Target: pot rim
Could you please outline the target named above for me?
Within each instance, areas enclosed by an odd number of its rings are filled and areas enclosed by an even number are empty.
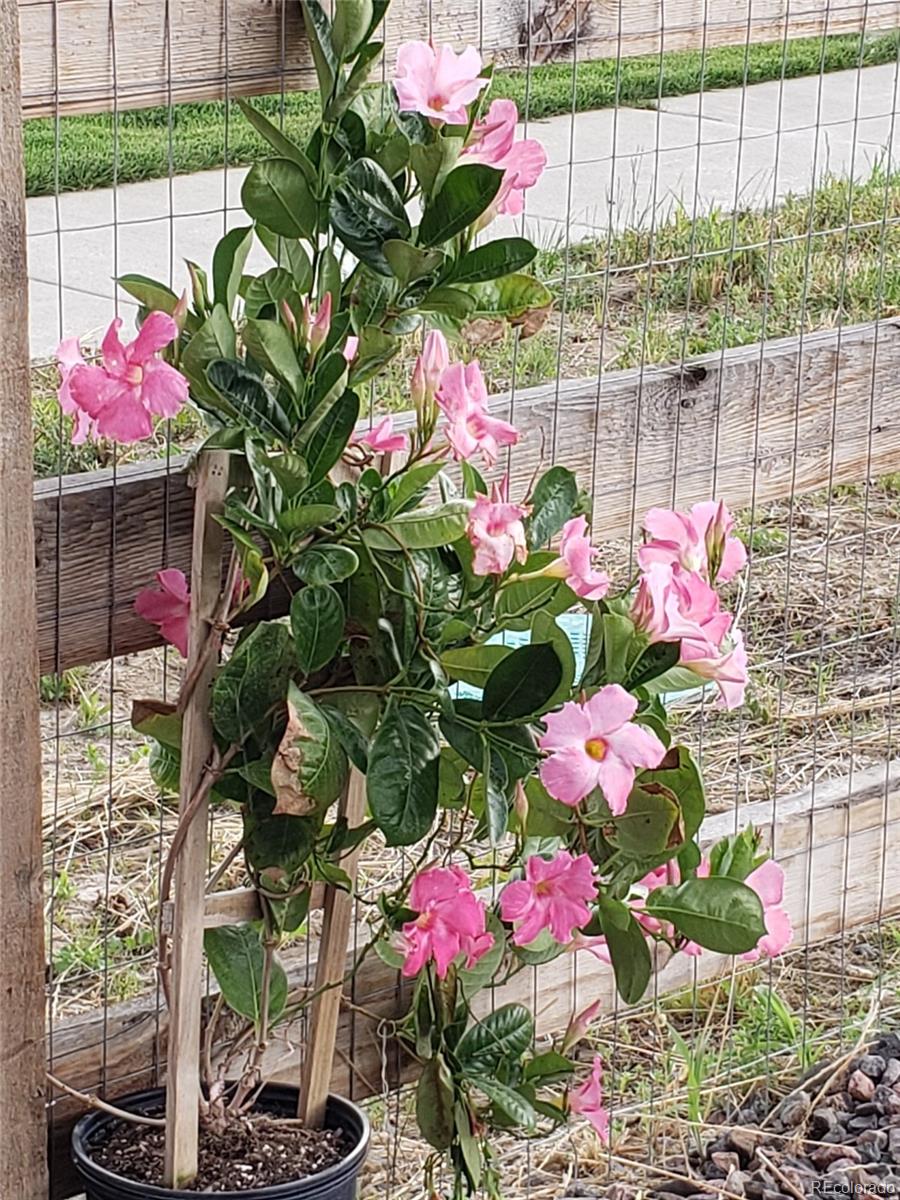
[[[213,1193],[221,1200],[294,1200],[298,1187],[309,1186],[310,1200],[314,1200],[316,1191],[343,1177],[356,1175],[368,1152],[371,1131],[369,1119],[363,1109],[344,1097],[329,1093],[328,1106],[354,1114],[361,1128],[357,1142],[344,1158],[324,1170],[292,1181],[242,1190]],[[95,1162],[86,1143],[87,1134],[93,1129],[122,1119],[102,1110],[86,1113],[74,1127],[71,1140],[72,1153],[76,1164],[84,1173],[89,1173],[95,1182],[110,1186],[125,1186],[135,1189],[135,1200],[139,1197],[149,1200],[187,1200],[201,1194],[197,1192],[166,1188],[120,1176]],[[160,1087],[129,1094],[115,1101],[119,1107],[139,1111],[142,1104],[152,1100],[165,1100],[166,1088]],[[299,1089],[290,1085],[276,1083],[267,1086],[261,1094],[297,1096]],[[349,1133],[344,1122],[338,1122],[339,1127]]]

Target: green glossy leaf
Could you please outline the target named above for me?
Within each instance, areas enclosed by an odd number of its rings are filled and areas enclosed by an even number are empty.
[[[204,934],[204,948],[208,961],[226,1002],[232,1010],[259,1028],[263,1010],[262,989],[265,959],[260,929],[248,924],[224,926],[207,929]],[[270,975],[268,1006],[268,1018],[270,1023],[278,1019],[285,1008],[288,992],[287,976],[281,964],[273,960]]]
[[[476,283],[490,280],[519,271],[533,260],[537,252],[535,246],[525,238],[509,237],[489,242],[470,251],[458,261],[452,273],[452,278],[455,283]]]
[[[273,267],[250,281],[244,293],[245,312],[248,318],[257,318],[264,310],[271,309],[268,316],[273,316],[279,313],[282,302],[289,297],[296,295],[295,284],[291,272],[282,267]]]
[[[278,525],[282,530],[295,536],[303,535],[316,528],[330,524],[340,516],[341,510],[337,505],[327,504],[300,504],[294,506],[283,508],[278,515]]]
[[[485,685],[482,704],[484,719],[496,723],[509,723],[540,715],[562,681],[563,667],[553,646],[545,643],[520,646],[502,660],[491,673]]]
[[[703,782],[699,771],[686,746],[677,745],[670,750],[658,768],[642,773],[642,784],[654,783],[668,789],[677,799],[680,810],[684,841],[692,839],[699,830],[704,817],[706,808]]]
[[[571,699],[576,670],[576,661],[571,641],[554,617],[545,612],[538,612],[533,618],[531,627],[532,633],[531,640],[533,644],[548,643],[553,647],[562,668],[562,676],[556,689],[545,703],[548,711]]]
[[[464,1171],[470,1194],[476,1193],[481,1185],[483,1170],[481,1147],[472,1130],[472,1121],[467,1104],[460,1102],[455,1105],[454,1118],[456,1130],[456,1137],[462,1157]]]
[[[487,208],[498,192],[503,175],[501,171],[483,164],[476,163],[458,166],[448,174],[440,189],[427,205],[419,229],[419,241],[425,248],[446,242],[472,224]]]
[[[457,162],[461,149],[461,142],[459,138],[439,136],[431,140],[414,142],[410,145],[409,158],[413,171],[426,199],[440,189],[448,175]]]
[[[304,386],[304,374],[300,366],[292,338],[286,327],[277,321],[250,318],[245,323],[242,336],[245,345],[254,358],[285,384],[296,397]]]
[[[456,1055],[464,1071],[473,1075],[492,1074],[502,1066],[514,1064],[531,1048],[534,1038],[534,1023],[531,1013],[523,1004],[511,1003],[495,1009],[466,1031],[456,1049]]]
[[[316,182],[315,169],[300,147],[295,143],[261,113],[252,107],[246,99],[238,98],[237,103],[244,116],[257,132],[275,151],[278,156],[290,160],[300,167],[310,185],[314,186]]]
[[[443,470],[443,464],[439,462],[417,465],[403,472],[391,487],[387,516],[392,516],[398,514],[411,507],[422,498],[431,482]]]
[[[337,54],[343,61],[353,56],[368,32],[374,15],[373,0],[342,0],[335,7],[332,34],[332,43]]]
[[[679,815],[678,806],[672,793],[667,789],[651,783],[643,785],[643,781],[631,791],[626,810],[623,814],[613,819],[614,832],[608,836],[623,854],[639,858],[659,854],[682,840],[676,831]]]
[[[317,223],[317,206],[304,170],[289,158],[280,157],[258,161],[252,165],[241,188],[241,201],[248,215],[275,233],[287,238],[310,238],[315,234]]]
[[[305,587],[295,594],[291,603],[290,619],[298,661],[305,674],[310,674],[324,666],[334,657],[343,638],[344,622],[344,610],[340,596],[330,585],[314,587]]]
[[[514,580],[503,587],[496,598],[494,613],[504,628],[528,628],[535,613],[541,609],[555,616],[566,611],[577,602],[577,598],[562,579],[550,578],[541,578],[519,581]]]
[[[253,241],[253,226],[233,228],[219,240],[214,251],[212,268],[214,304],[220,304],[230,313],[233,308],[241,280],[245,263]]]
[[[318,586],[339,582],[352,576],[359,566],[359,557],[350,547],[328,543],[320,543],[305,549],[293,564],[294,573],[307,584]]]
[[[514,1089],[494,1079],[479,1075],[471,1078],[470,1082],[485,1094],[495,1107],[513,1124],[530,1131],[535,1127],[537,1118],[534,1107],[531,1102]]]
[[[515,323],[520,322],[530,313],[547,308],[552,304],[553,295],[545,285],[528,274],[513,274],[494,280],[471,285],[467,288],[474,300],[473,318],[501,318]]]
[[[124,291],[135,299],[145,308],[151,311],[157,310],[172,315],[178,301],[178,295],[170,288],[159,282],[141,274],[132,273],[118,277],[117,283]]]
[[[308,464],[311,483],[323,479],[340,458],[352,435],[358,421],[360,404],[358,395],[353,390],[345,390],[333,402],[329,410],[309,439],[301,443],[301,451]]]
[[[273,438],[284,440],[290,436],[290,421],[279,403],[258,377],[243,364],[235,360],[215,359],[206,366],[206,377],[211,386],[226,399],[246,427]]]
[[[212,720],[217,733],[229,743],[240,743],[246,735],[254,732],[268,718],[273,707],[284,700],[287,690],[287,683],[292,664],[292,642],[290,632],[285,625],[275,622],[261,622],[239,641],[228,661],[221,667],[213,685],[211,709]]]
[[[264,246],[279,268],[286,269],[292,276],[297,293],[304,296],[309,290],[312,283],[312,268],[309,256],[302,243],[297,238],[285,238],[273,232],[263,225],[257,225],[256,230],[257,238]]]
[[[351,164],[340,180],[332,195],[329,210],[332,225],[339,238],[350,251],[373,269],[384,275],[392,274],[391,269],[383,250],[384,243],[389,240],[404,240],[409,236],[410,226],[402,200],[389,178],[377,162],[368,158],[360,158]]]
[[[630,618],[622,614],[607,611],[600,618],[603,642],[603,663],[605,672],[604,683],[623,683],[627,676],[627,665],[635,634],[634,624]]]
[[[565,523],[574,515],[579,497],[579,491],[577,481],[573,473],[565,467],[555,466],[546,471],[537,484],[532,498],[532,513],[528,525],[529,544],[534,550],[543,547],[560,531]]]
[[[325,12],[317,0],[302,0],[300,5],[307,37],[312,54],[323,101],[329,97],[333,90],[338,71],[338,65],[333,48],[331,34],[331,25]]]
[[[563,1055],[555,1051],[551,1050],[535,1056],[525,1064],[524,1075],[527,1080],[540,1086],[547,1086],[565,1081],[574,1071],[574,1064]]]
[[[628,685],[631,690],[641,686],[649,694],[648,684],[664,674],[677,664],[680,656],[680,642],[660,642],[647,647],[634,664],[629,675]]]
[[[483,644],[444,651],[441,656],[441,662],[451,679],[462,681],[483,689],[491,672],[507,657],[512,653],[512,647],[495,644]]]
[[[652,965],[650,952],[645,934],[626,904],[611,898],[601,892],[598,898],[599,914],[615,974],[617,990],[627,1004],[636,1004],[642,997],[650,980]]]
[[[573,810],[550,796],[536,774],[525,781],[525,791],[528,804],[528,812],[524,831],[527,836],[541,838],[566,837],[571,830],[573,822]]]
[[[182,735],[182,716],[174,705],[155,700],[135,700],[132,705],[131,718],[132,727],[138,732],[172,749],[180,750]]]
[[[459,288],[448,286],[440,286],[428,292],[419,302],[418,307],[419,311],[444,315],[449,317],[458,322],[464,321],[475,306],[469,293]]]
[[[370,549],[393,551],[434,548],[450,545],[464,535],[471,505],[466,501],[451,501],[435,509],[418,510],[401,514],[387,522],[384,528],[367,528],[363,537]]]
[[[426,250],[399,239],[388,239],[383,246],[383,252],[395,277],[405,286],[411,282],[433,273],[443,264],[445,257],[441,250]]]
[[[368,738],[359,727],[343,710],[324,703],[320,706],[330,722],[333,731],[350,762],[364,775],[368,769]]]
[[[356,355],[350,365],[350,380],[355,385],[369,380],[397,354],[401,347],[400,339],[384,331],[376,325],[367,324],[362,326],[359,335],[359,343]]]
[[[236,335],[231,319],[224,307],[219,305],[214,309],[190,340],[182,355],[181,369],[189,381],[192,395],[196,400],[207,403],[219,413],[223,412],[229,416],[237,417],[237,412],[227,399],[222,397],[207,379],[206,370],[210,362],[220,359],[231,360],[236,355]]]
[[[244,847],[248,864],[257,873],[266,872],[267,878],[278,877],[291,880],[309,860],[321,822],[318,817],[303,817],[287,815],[271,815],[272,800],[267,798],[267,809],[261,812],[256,804],[244,817]]]
[[[435,730],[421,711],[408,705],[399,705],[389,708],[370,745],[366,782],[369,807],[388,845],[409,845],[423,837],[430,829],[437,811],[439,742]]]
[[[489,844],[495,847],[500,844],[508,830],[509,816],[509,802],[507,798],[509,775],[504,758],[492,746],[490,742],[486,740],[480,783],[483,790],[484,822]]]
[[[660,888],[649,894],[647,907],[654,917],[671,923],[687,938],[710,950],[728,954],[742,954],[754,949],[765,931],[762,903],[755,891],[742,882],[722,876],[712,876],[708,878],[691,878],[676,887]]]

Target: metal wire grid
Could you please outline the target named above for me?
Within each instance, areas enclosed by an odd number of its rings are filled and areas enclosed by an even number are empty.
[[[858,75],[852,112],[836,121],[823,118],[823,97],[828,78],[821,67],[817,79],[815,113],[796,124],[783,120],[789,100],[787,69],[790,44],[786,32],[781,42],[782,68],[777,85],[777,111],[771,191],[765,199],[765,212],[769,220],[769,236],[741,241],[739,216],[742,210],[741,162],[755,142],[773,139],[773,134],[748,127],[747,115],[748,92],[740,92],[739,116],[724,136],[709,135],[714,123],[703,118],[707,95],[701,84],[696,113],[696,138],[665,144],[663,130],[666,121],[663,66],[669,47],[689,41],[700,51],[702,80],[716,30],[726,26],[708,4],[701,29],[663,23],[657,58],[660,69],[653,146],[631,150],[619,148],[619,133],[626,109],[620,102],[623,73],[628,69],[625,38],[636,30],[623,28],[621,12],[616,39],[595,39],[577,29],[572,46],[567,48],[567,67],[571,79],[570,108],[568,114],[554,118],[568,148],[566,161],[548,166],[548,178],[554,173],[565,175],[566,212],[558,218],[562,264],[548,279],[557,294],[558,325],[555,350],[555,403],[548,457],[555,458],[559,423],[566,419],[559,386],[565,375],[566,332],[573,323],[573,290],[588,282],[599,288],[602,318],[596,332],[596,401],[598,414],[608,363],[607,349],[611,334],[607,315],[611,292],[617,278],[637,278],[643,291],[639,344],[635,436],[632,453],[635,504],[638,477],[645,477],[641,424],[645,374],[653,363],[647,344],[651,318],[651,287],[655,272],[687,266],[687,299],[681,319],[679,362],[689,358],[691,314],[699,304],[691,285],[699,266],[719,259],[726,279],[732,282],[735,263],[742,254],[761,251],[766,257],[758,309],[762,330],[759,353],[761,364],[767,343],[775,255],[779,248],[793,245],[805,248],[806,263],[796,330],[801,342],[808,330],[809,289],[812,282],[810,265],[815,246],[835,237],[842,239],[839,291],[842,302],[851,264],[850,235],[868,232],[878,238],[876,307],[880,316],[893,314],[882,310],[886,278],[894,268],[888,257],[888,233],[900,218],[891,211],[889,183],[893,165],[893,140],[897,107],[897,63],[894,69],[892,95],[884,95],[884,107],[860,116],[862,74]],[[779,798],[796,788],[785,761],[789,757],[787,712],[790,672],[800,667],[821,678],[831,656],[843,652],[851,674],[848,749],[849,770],[853,774],[858,731],[857,711],[861,680],[876,651],[881,651],[889,668],[884,712],[886,728],[880,749],[888,760],[893,752],[892,708],[897,645],[896,594],[888,618],[874,628],[866,628],[865,615],[871,559],[871,482],[862,482],[862,527],[844,535],[841,531],[840,497],[827,488],[824,527],[818,540],[811,542],[798,539],[798,502],[792,494],[781,509],[786,535],[784,547],[752,556],[741,602],[746,613],[762,602],[760,575],[773,566],[783,566],[782,594],[776,606],[781,609],[784,626],[779,646],[756,657],[752,667],[757,678],[765,677],[776,696],[769,774],[772,836],[777,835]],[[114,910],[112,891],[119,863],[135,852],[153,852],[158,861],[166,836],[163,807],[158,806],[156,825],[146,825],[137,832],[119,827],[117,806],[121,793],[117,778],[123,744],[128,747],[124,720],[115,716],[120,675],[114,658],[92,678],[102,680],[94,688],[104,693],[110,719],[88,722],[79,728],[70,728],[70,708],[60,697],[54,702],[46,723],[44,741],[48,780],[47,798],[50,811],[47,848],[49,957],[52,969],[48,984],[52,998],[57,988],[59,943],[66,935],[65,899],[59,882],[82,871],[87,878],[100,874],[102,884],[96,905],[101,918],[97,927],[102,946],[99,964],[95,969],[104,1020],[118,999],[120,967],[112,961],[110,934]],[[33,233],[32,243],[51,238],[55,244],[58,337],[70,332],[68,321],[79,295],[77,236],[99,230],[111,231],[111,275],[118,275],[121,259],[119,231],[134,225],[150,233],[163,224],[168,236],[166,275],[174,287],[178,281],[175,248],[177,226],[186,218],[218,218],[226,230],[236,208],[229,201],[229,50],[231,34],[228,0],[222,0],[221,11],[226,66],[224,82],[222,200],[220,207],[178,210],[175,181],[179,168],[174,136],[177,118],[177,97],[173,89],[170,0],[165,4],[165,41],[168,142],[167,202],[165,211],[149,218],[120,217],[121,188],[118,179],[120,109],[127,106],[127,89],[118,89],[116,58],[116,2],[109,0],[109,41],[116,100],[113,104],[110,151],[113,163],[112,220],[106,223],[69,224],[63,221],[59,169],[59,152],[64,106],[72,97],[62,95],[57,85],[54,121],[57,149],[53,228]],[[59,830],[73,782],[63,760],[76,756],[87,762],[86,739],[104,739],[108,757],[103,782],[96,782],[92,801],[101,795],[105,813],[93,845],[89,839],[73,853],[60,843]],[[614,1116],[640,1111],[654,1126],[672,1117],[672,1097],[662,1081],[651,1073],[648,1087],[639,1102],[628,1094],[633,1078],[627,1070],[618,1071],[620,1057],[628,1051],[633,1037],[624,1015],[614,1012],[605,1038]],[[610,112],[610,147],[592,147],[579,157],[578,71],[582,63],[595,57],[598,50],[615,61],[615,103]],[[784,196],[779,184],[784,136],[815,131],[816,137],[807,189],[810,215],[807,230],[798,234],[776,234],[776,215]],[[853,211],[854,183],[861,120],[889,120],[885,167],[884,209],[878,219],[855,221]],[[733,194],[725,209],[731,232],[725,248],[703,249],[696,246],[697,221],[704,215],[703,162],[727,148],[737,155]],[[636,164],[644,165],[651,162],[648,204],[639,242],[647,251],[629,261],[616,261],[618,233],[613,202],[618,180]],[[850,133],[849,178],[845,211],[825,228],[814,226],[814,201],[821,185],[820,136],[841,131]],[[665,187],[663,165],[669,155],[695,153],[690,190],[680,200],[692,223],[687,252],[657,255],[656,248],[670,220],[670,211],[658,202]],[[586,232],[573,211],[576,171],[589,169],[608,186],[610,199],[605,216],[590,229],[600,248],[597,269],[585,270],[576,260],[575,245]],[[834,590],[832,554],[849,549],[855,554],[858,567],[855,626],[849,635],[830,636],[827,617]],[[819,631],[814,646],[792,645],[790,623],[793,590],[807,568],[821,560],[818,582]],[[390,1195],[406,1184],[405,1165],[401,1160],[401,1135],[407,1123],[407,1111],[400,1093],[393,1093],[383,1110],[391,1148],[389,1167],[385,1174],[385,1190]],[[746,787],[745,773],[741,771],[742,753],[754,719],[752,714],[741,714],[732,727],[736,745],[735,768],[731,791],[736,829],[740,825]],[[806,775],[813,790],[820,775],[830,770],[821,743],[823,697],[820,688],[813,694],[811,760]],[[836,977],[839,1039],[849,1035],[845,1029],[850,990],[847,980],[847,941],[843,935],[838,939]],[[680,422],[675,424],[675,471],[659,480],[659,503],[677,503],[691,472],[679,471]],[[810,1000],[819,981],[813,979],[807,953],[799,1032],[804,1046],[822,1035],[811,1023]],[[510,419],[515,420],[522,348],[516,339],[509,347],[511,385],[509,391]],[[281,116],[294,74],[289,67],[286,28],[283,22],[280,42]],[[530,101],[534,87],[534,67],[526,67],[523,119],[526,136],[541,136],[530,116]],[[693,722],[707,749],[719,718],[705,705]],[[603,439],[596,440],[589,483],[594,491],[602,493],[604,460]],[[794,405],[795,465],[800,435],[799,414],[804,382],[798,373],[791,395],[785,396],[785,403]],[[695,985],[687,1027],[694,1036],[702,1028],[706,1013]],[[649,1140],[646,1160],[649,1166],[664,1160],[670,1148],[665,1137]],[[765,523],[755,504],[749,512],[747,530],[751,546]],[[753,459],[761,461],[761,396],[757,395]],[[861,17],[860,66],[869,16],[880,8],[878,3],[860,5]],[[754,21],[748,16],[744,46],[744,79],[748,78],[750,49],[754,40]],[[900,521],[879,519],[878,534],[889,543],[900,531]],[[125,1081],[109,1073],[105,1053],[98,1083],[104,1089]],[[734,300],[735,284],[727,283],[723,329],[727,327]],[[387,1090],[394,1051],[385,1043],[383,1088]],[[165,655],[161,667],[164,687],[172,689],[172,664]],[[880,874],[882,898],[889,865],[883,856],[881,863],[868,864]],[[577,970],[573,975],[572,1004],[583,1003],[590,998],[580,993]],[[833,418],[840,391],[839,360],[835,354]],[[525,23],[528,28],[539,0],[525,0]],[[834,324],[840,339],[844,323],[843,302],[838,305]],[[79,535],[77,529],[58,529],[58,545]],[[829,484],[835,463],[834,419],[831,428]],[[60,30],[60,0],[51,0],[55,29]],[[540,994],[540,971],[535,969],[531,986],[536,1002]],[[521,1150],[527,1161],[526,1181],[531,1179],[532,1146]],[[658,1013],[664,1010],[664,998],[654,993],[651,1007]],[[358,1085],[352,1069],[348,1069],[348,1092],[353,1095]],[[772,965],[767,971],[769,985],[776,988],[778,969]],[[170,462],[175,446],[171,432],[166,444],[166,463]],[[808,888],[807,917],[816,901],[812,885]],[[719,353],[724,363],[729,340],[723,334]],[[528,203],[520,226],[526,233],[530,227]],[[60,422],[58,454],[62,463],[64,430]],[[726,1043],[725,1062],[735,1061],[732,1044]],[[761,1064],[763,1077],[772,1070],[773,1057]],[[53,1057],[55,1021],[49,1029],[51,1062]],[[795,18],[804,15],[804,10],[788,5],[788,13]],[[895,593],[900,593],[900,560],[895,572]],[[883,840],[886,845],[888,812],[885,798]],[[152,959],[152,950],[136,960],[138,967]],[[430,34],[433,10],[429,4],[428,25],[422,36]],[[845,884],[850,867],[849,854],[844,855]],[[479,6],[479,29],[484,30],[484,8]],[[242,92],[249,80],[245,72],[240,80]],[[512,54],[519,48],[512,44],[502,49]],[[873,432],[870,420],[869,441],[870,461]],[[875,401],[875,380],[873,374],[871,402]],[[58,495],[62,495],[62,476],[58,477]],[[219,76],[210,76],[206,82],[219,82]],[[357,1033],[351,1035],[351,1056]],[[167,538],[168,512],[163,517]],[[714,473],[722,466],[716,457]],[[309,941],[303,953],[309,958]],[[846,838],[849,845],[849,812]],[[113,600],[116,580],[113,568]]]

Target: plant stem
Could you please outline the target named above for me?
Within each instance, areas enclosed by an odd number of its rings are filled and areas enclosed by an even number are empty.
[[[83,1092],[67,1084],[48,1071],[45,1076],[54,1088],[82,1102],[86,1107],[103,1111],[124,1121],[135,1124],[154,1127],[165,1127],[165,1119],[149,1117],[120,1108],[105,1101],[95,1095]]]

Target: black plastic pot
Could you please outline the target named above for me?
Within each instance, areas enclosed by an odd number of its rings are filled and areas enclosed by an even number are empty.
[[[357,1178],[368,1152],[371,1129],[367,1117],[358,1107],[343,1098],[329,1096],[325,1120],[326,1127],[344,1130],[353,1147],[349,1154],[334,1166],[298,1181],[247,1190],[214,1193],[218,1200],[354,1200],[357,1188]],[[75,1166],[84,1184],[86,1200],[197,1200],[198,1192],[152,1186],[123,1178],[95,1164],[90,1151],[103,1141],[110,1126],[120,1119],[99,1110],[82,1118],[73,1130],[72,1149]],[[298,1096],[297,1088],[271,1084],[263,1092],[257,1105],[260,1109],[275,1115],[292,1116],[296,1113]],[[153,1089],[115,1100],[118,1107],[137,1113],[159,1113],[164,1107],[165,1089]]]

